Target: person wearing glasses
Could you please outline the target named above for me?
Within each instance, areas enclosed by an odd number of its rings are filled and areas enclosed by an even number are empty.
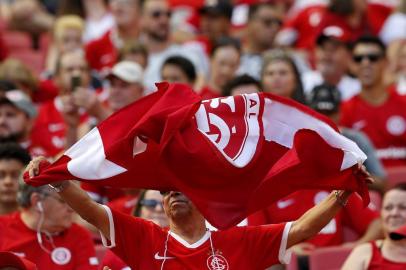
[[[386,86],[384,83],[384,74],[388,66],[385,46],[379,38],[372,36],[363,36],[354,43],[352,51],[352,60],[353,71],[361,83],[362,88],[360,93],[342,104],[341,109],[341,116],[340,125],[362,131],[369,137],[377,150],[377,155],[385,167],[406,166],[406,96],[402,96],[397,93],[394,85]]]
[[[169,220],[169,229],[163,228],[149,221],[120,213],[95,202],[72,181],[53,183],[53,187],[66,202],[83,218],[100,230],[104,245],[108,247],[133,269],[197,269],[223,270],[236,269],[255,269],[262,270],[272,265],[289,261],[289,248],[313,236],[325,226],[345,205],[352,192],[348,191],[335,191],[329,194],[326,198],[295,221],[291,222],[263,226],[241,227],[236,227],[226,230],[212,232],[206,229],[205,219],[195,206],[183,193],[176,191],[168,191],[162,192],[163,198],[162,202],[164,211]],[[26,171],[30,177],[40,173],[39,163],[44,162],[44,158],[36,158],[27,166]],[[353,172],[360,181],[373,181],[365,169],[361,168]]]
[[[73,222],[74,212],[64,200],[49,186],[34,187],[21,183],[18,199],[21,211],[5,216],[0,216],[0,251],[11,251],[20,256],[31,261],[37,265],[38,269],[69,270],[87,270],[98,269],[98,261],[95,255],[95,251],[92,238],[88,231]]]
[[[165,214],[162,202],[163,198],[159,191],[153,190],[145,190],[141,192],[136,205],[133,212],[133,216],[141,218],[152,222],[162,228],[167,228],[169,225],[167,216]],[[108,267],[112,269],[128,269],[126,264],[117,256],[110,250],[107,250],[101,264],[104,267]]]

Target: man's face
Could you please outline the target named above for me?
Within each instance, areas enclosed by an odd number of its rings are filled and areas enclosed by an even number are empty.
[[[19,160],[11,159],[2,159],[0,162],[0,204],[17,204],[17,196],[20,176],[25,167]]]
[[[138,83],[129,83],[122,80],[118,78],[113,76],[110,80],[111,88],[110,86],[109,104],[113,111],[116,111],[126,106],[142,97],[143,91],[143,86]]]
[[[372,87],[376,85],[381,83],[383,76],[384,71],[386,67],[386,62],[384,52],[380,48],[380,47],[374,44],[369,44],[359,44],[354,48],[353,53],[353,62],[352,60],[353,67],[353,71],[360,81],[363,87]]]
[[[25,139],[30,129],[31,125],[31,121],[27,114],[22,111],[14,106],[10,104],[0,104],[0,141],[11,141],[20,142]]]
[[[223,47],[217,49],[212,57],[211,62],[211,66],[212,74],[214,81],[218,86],[222,87],[230,80],[234,77],[240,63],[240,57],[239,52],[235,48],[231,46]]]
[[[320,71],[323,76],[332,76],[336,75],[340,77],[344,75],[348,68],[348,64],[350,59],[350,54],[348,50],[343,43],[337,41],[331,40],[325,40],[321,45],[317,46],[316,51],[316,63],[318,71]]]
[[[406,191],[398,190],[390,190],[385,194],[381,210],[381,216],[383,227],[385,232],[390,232],[396,229],[401,226],[406,224]]]
[[[193,212],[197,210],[193,203],[182,193],[180,192],[173,191],[163,194],[163,204],[164,210],[167,216],[171,219],[177,219],[185,217],[193,214]]]
[[[41,195],[44,197],[41,201],[44,211],[44,223],[43,227],[51,232],[59,232],[64,230],[68,228],[72,225],[73,219],[73,211],[63,199],[55,192],[50,192],[45,195]]]
[[[230,26],[230,21],[227,17],[219,15],[207,14],[202,14],[201,18],[200,19],[200,26],[202,35],[206,36],[210,39],[208,40],[214,41],[223,36],[228,36],[228,34]]]
[[[139,17],[139,6],[138,0],[110,0],[110,10],[114,17],[117,26],[120,27],[136,27],[133,22],[137,22]]]
[[[282,23],[282,14],[274,8],[270,6],[261,6],[256,13],[249,22],[247,26],[247,29],[249,33],[249,36],[253,41],[264,49],[270,48],[272,45],[277,32],[280,30]]]
[[[144,3],[143,10],[143,26],[144,30],[152,39],[163,42],[168,40],[170,32],[170,21],[171,13],[170,8],[166,0],[148,0]]]
[[[78,52],[68,53],[63,55],[60,61],[60,69],[57,75],[57,79],[60,90],[60,94],[67,94],[72,91],[72,87],[71,83],[72,81],[72,77],[80,77],[80,86],[88,87],[90,83],[90,71],[87,63],[83,54]]]

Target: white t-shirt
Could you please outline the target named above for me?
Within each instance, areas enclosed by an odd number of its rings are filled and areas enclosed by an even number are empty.
[[[359,93],[361,89],[361,83],[356,79],[346,75],[344,75],[338,83],[337,87],[341,94],[342,101],[348,100],[353,96]],[[307,96],[311,92],[314,87],[323,83],[324,81],[320,72],[318,71],[309,71],[302,74],[302,81],[305,93]]]

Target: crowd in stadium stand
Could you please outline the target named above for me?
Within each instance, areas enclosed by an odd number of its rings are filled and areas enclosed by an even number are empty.
[[[156,91],[155,83],[163,81],[187,84],[204,99],[262,92],[270,93],[294,100],[330,118],[344,136],[356,142],[368,158],[364,164],[376,182],[368,186],[372,202],[365,209],[358,195],[351,195],[342,210],[315,236],[291,248],[294,254],[289,265],[276,264],[266,269],[304,270],[336,269],[406,269],[406,229],[397,230],[406,224],[406,0],[129,0],[0,0],[0,268],[8,266],[17,269],[45,269],[131,269],[124,261],[108,249],[104,238],[95,227],[79,217],[53,189],[47,186],[34,187],[23,184],[21,174],[32,158],[43,156],[52,162],[99,123],[126,106]],[[114,218],[126,220],[123,214],[141,217],[165,228],[169,225],[162,203],[166,195],[152,190],[121,189],[81,183],[81,187],[94,201],[114,209]],[[251,226],[283,223],[295,220],[329,196],[331,190],[300,190],[282,199],[245,219],[239,226]],[[201,269],[229,269],[214,266],[204,265]],[[323,252],[328,255],[316,257]]]

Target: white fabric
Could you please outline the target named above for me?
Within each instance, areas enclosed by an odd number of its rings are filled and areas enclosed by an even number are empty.
[[[96,21],[94,20],[86,20],[86,23],[84,32],[83,39],[85,43],[89,43],[91,41],[99,38],[105,34],[105,33],[111,29],[112,29],[115,24],[114,18],[110,13],[106,13],[101,19]]]
[[[180,236],[175,233],[171,231],[169,231],[170,237],[171,235],[174,239],[187,248],[197,248],[204,244],[210,237],[211,236],[211,232],[210,231],[206,231],[205,233],[199,240],[192,244],[190,244]]]
[[[385,22],[381,30],[379,35],[382,40],[385,44],[388,44],[393,41],[396,40],[406,39],[406,14],[400,13],[395,13],[391,15],[390,15]]]
[[[309,115],[297,109],[273,100],[266,98],[263,116],[264,135],[266,141],[273,141],[288,148],[292,148],[295,133],[301,129],[309,129],[316,132],[330,145],[335,148],[343,150],[344,155],[341,167],[341,171],[348,168],[360,162],[366,161],[366,156],[355,143],[334,130],[328,124]]]
[[[349,99],[360,92],[361,88],[361,84],[357,79],[349,77],[348,75],[344,75],[339,82],[337,86],[338,90],[340,91],[342,100],[344,101]],[[321,73],[317,71],[310,71],[302,74],[301,78],[303,83],[304,91],[307,96],[311,92],[314,87],[323,83],[323,79]]]
[[[292,222],[287,222],[285,225],[281,241],[280,245],[279,254],[279,259],[280,263],[284,264],[288,264],[290,262],[291,256],[291,251],[290,249],[286,249],[287,247],[287,243],[288,237],[292,224]]]
[[[105,210],[108,216],[109,224],[109,229],[110,237],[109,235],[110,241],[110,245],[107,244],[108,240],[107,240],[104,235],[100,230],[99,232],[101,236],[103,246],[107,247],[108,248],[112,248],[116,246],[115,239],[115,229],[114,222],[113,218],[112,213],[109,207],[105,205],[102,205],[102,206]]]

